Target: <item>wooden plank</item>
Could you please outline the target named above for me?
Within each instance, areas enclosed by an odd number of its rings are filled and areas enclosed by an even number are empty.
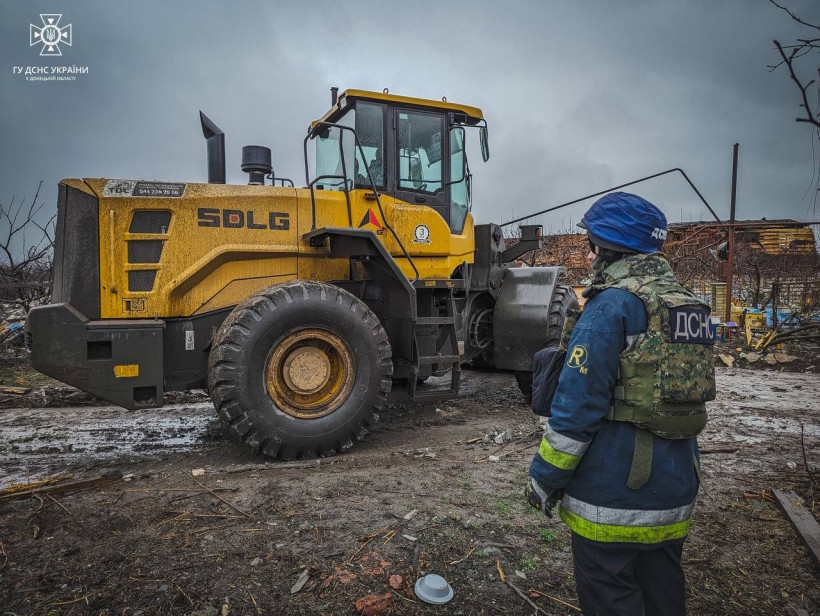
[[[0,393],[4,394],[17,395],[24,395],[30,392],[32,389],[24,387],[8,386],[0,386]]]
[[[808,548],[811,555],[814,560],[816,565],[820,566],[820,525],[808,509],[802,505],[799,498],[793,493],[774,489],[773,493]]]
[[[48,494],[59,494],[96,487],[100,487],[115,482],[120,481],[121,477],[97,477],[99,478],[73,480],[8,494],[0,496],[0,503],[23,499],[25,498]]]

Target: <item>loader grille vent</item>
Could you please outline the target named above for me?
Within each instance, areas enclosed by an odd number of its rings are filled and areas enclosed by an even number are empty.
[[[168,232],[168,228],[171,220],[171,212],[166,210],[152,210],[150,211],[135,211],[129,229],[129,233],[145,233],[164,234]]]
[[[143,263],[159,263],[163,248],[164,242],[160,240],[132,240],[127,242],[128,246],[128,262],[140,264]]]
[[[137,271],[128,271],[128,284],[130,292],[150,292],[153,288],[157,272],[157,270],[137,270]]]

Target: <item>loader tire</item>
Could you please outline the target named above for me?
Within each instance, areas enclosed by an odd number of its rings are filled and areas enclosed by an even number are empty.
[[[379,416],[375,412],[384,402],[391,386],[392,354],[388,338],[377,317],[363,302],[348,292],[329,284],[306,281],[294,281],[267,288],[237,305],[217,332],[209,357],[208,376],[209,389],[219,416],[229,434],[255,452],[284,460],[331,456],[350,447],[374,426]]]
[[[556,285],[549,308],[548,327],[548,338],[544,348],[559,344],[567,311],[571,309],[578,309],[579,303],[572,287],[564,285]],[[531,371],[516,371],[515,376],[519,390],[525,397],[528,405],[532,402],[533,383]]]

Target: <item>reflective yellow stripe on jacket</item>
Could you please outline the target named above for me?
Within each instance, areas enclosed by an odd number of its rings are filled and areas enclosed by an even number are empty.
[[[586,450],[589,446],[589,442],[575,440],[556,432],[548,425],[540,446],[538,452],[542,459],[556,467],[566,470],[571,470],[576,468]]]
[[[560,510],[561,519],[576,533],[588,539],[602,542],[653,544],[683,538],[688,534],[690,519],[695,502],[681,507],[665,510],[619,509],[595,506],[568,495],[564,495]]]

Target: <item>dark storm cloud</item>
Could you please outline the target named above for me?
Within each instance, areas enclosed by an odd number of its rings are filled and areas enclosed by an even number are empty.
[[[61,177],[130,177],[198,181],[206,178],[204,145],[196,113],[201,108],[228,133],[228,181],[245,182],[239,167],[239,147],[252,143],[272,146],[276,171],[303,184],[302,141],[307,124],[327,110],[331,85],[448,99],[481,106],[490,124],[492,158],[486,166],[473,154],[475,212],[480,222],[503,220],[674,166],[683,166],[724,217],[728,211],[732,142],[742,143],[738,207],[740,218],[785,217],[804,219],[809,203],[802,199],[812,174],[810,129],[793,121],[799,112],[797,92],[782,69],[770,74],[766,67],[776,59],[771,39],[792,40],[804,33],[783,13],[766,2],[481,2],[438,3],[376,2],[24,2],[4,1],[0,23],[0,200],[6,202],[11,194],[31,194],[39,179],[46,180],[46,198],[53,201]],[[634,188],[662,207],[671,221],[703,218],[708,214],[681,180],[669,178]],[[29,22],[37,23],[39,13],[61,13],[73,27],[73,43],[57,61],[42,58],[28,43]],[[71,83],[26,83],[11,67],[42,64],[87,64],[90,73]],[[556,229],[578,221],[585,205],[541,220]],[[808,19],[819,20],[813,1],[795,0],[788,5]]]

